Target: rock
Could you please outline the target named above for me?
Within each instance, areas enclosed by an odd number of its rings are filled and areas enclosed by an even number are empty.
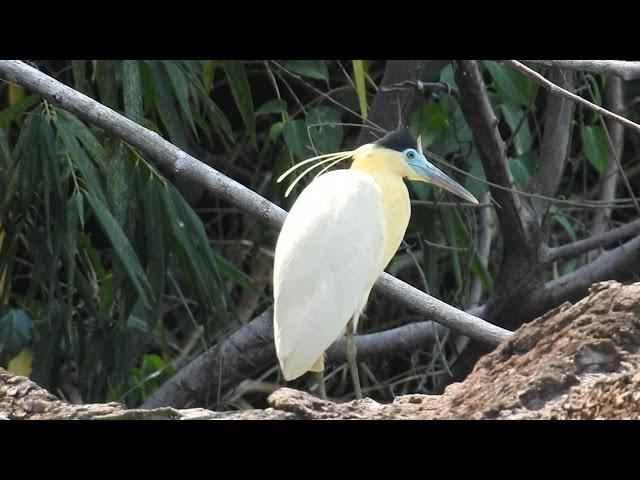
[[[0,368],[0,419],[264,419],[597,419],[640,419],[640,283],[624,286],[616,281],[595,284],[587,297],[573,305],[566,303],[517,330],[512,337],[480,360],[465,381],[448,386],[443,395],[407,395],[396,398],[392,404],[380,404],[370,399],[358,400],[340,404],[317,398],[307,393],[287,388],[278,389],[268,399],[271,409],[230,412],[215,412],[204,409],[184,409],[162,408],[151,410],[129,409],[118,403],[75,405],[64,403],[26,378],[13,376]]]

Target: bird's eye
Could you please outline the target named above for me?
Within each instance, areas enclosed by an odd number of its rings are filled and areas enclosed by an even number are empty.
[[[411,160],[415,158],[415,152],[412,150],[411,150],[407,152],[407,158]]]

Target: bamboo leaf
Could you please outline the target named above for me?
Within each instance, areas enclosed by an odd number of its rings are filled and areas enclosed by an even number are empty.
[[[191,109],[189,103],[189,93],[187,81],[184,75],[174,61],[161,61],[167,73],[177,100],[184,117],[187,121],[192,129],[193,133],[196,134],[196,130]]]
[[[150,308],[150,303],[154,298],[151,286],[146,276],[138,258],[124,232],[116,220],[111,214],[106,206],[97,197],[88,192],[85,196],[97,218],[102,229],[109,239],[112,246],[117,256],[123,264],[124,268],[146,307]]]
[[[212,87],[213,83],[213,79],[216,66],[217,66],[217,62],[213,60],[205,60],[203,66],[203,72],[202,81],[204,92],[204,97],[208,98],[211,92]]]
[[[274,99],[267,102],[260,107],[255,112],[256,116],[269,114],[276,113],[281,113],[287,111],[287,104],[285,100],[279,99]]]
[[[173,97],[170,92],[170,81],[164,68],[161,68],[156,61],[148,62],[150,72],[153,79],[153,85],[157,110],[161,120],[168,132],[171,142],[180,148],[185,149],[187,141],[181,125],[180,125],[178,112]]]
[[[124,111],[126,116],[133,121],[140,124],[143,117],[143,107],[142,84],[141,75],[138,60],[125,60],[123,63],[123,93]]]
[[[364,61],[362,60],[352,60],[353,65],[356,89],[358,95],[360,110],[362,116],[365,120],[368,114],[367,109],[366,86],[365,82]]]
[[[241,62],[236,60],[224,61],[224,66],[232,93],[243,120],[250,133],[254,145],[257,144],[255,121],[253,102],[251,93],[247,77]]]
[[[34,105],[38,103],[40,99],[39,95],[33,94],[35,95],[30,95],[19,100],[0,112],[0,128],[6,128],[9,124],[20,116],[24,112]]]
[[[328,69],[322,60],[288,60],[284,63],[284,67],[294,73],[311,78],[320,80],[329,81],[329,76]]]

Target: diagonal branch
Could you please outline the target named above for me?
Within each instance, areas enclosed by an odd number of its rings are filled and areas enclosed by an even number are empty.
[[[602,60],[524,60],[524,62],[531,63],[568,70],[584,71],[592,73],[616,76],[624,80],[631,80],[640,78],[640,62],[636,61]]]
[[[538,164],[538,169],[531,183],[530,192],[538,194],[548,198],[535,197],[530,201],[541,224],[550,204],[549,198],[555,197],[560,184],[568,156],[570,144],[574,109],[574,103],[564,97],[548,95],[544,121],[544,134]],[[570,90],[574,87],[575,73],[558,70],[552,70],[551,79],[563,88]]]
[[[541,257],[541,261],[548,263],[561,258],[575,256],[582,254],[591,250],[605,246],[609,244],[635,235],[640,234],[640,219],[626,224],[619,227],[591,237],[564,245],[543,250]]]
[[[513,179],[507,164],[505,146],[498,130],[498,121],[492,109],[487,96],[486,88],[475,60],[464,60],[456,62],[455,80],[460,92],[460,104],[464,115],[473,133],[475,144],[478,149],[488,181],[506,188],[501,189],[491,186],[491,194],[500,206],[497,212],[505,242],[505,250],[512,252],[521,252],[521,256],[525,256],[523,249],[526,249],[529,243],[527,230],[524,223],[529,216],[525,210],[518,195],[513,192]]]
[[[609,150],[608,163],[601,181],[600,195],[599,200],[605,202],[614,200],[616,196],[617,184],[620,171],[618,167],[622,156],[624,141],[624,128],[618,123],[608,120],[604,128],[609,132],[611,140],[611,148]],[[607,82],[605,93],[605,105],[612,111],[616,113],[622,111],[624,104],[623,83],[620,78],[610,78]],[[612,208],[603,208],[594,212],[591,228],[591,235],[597,235],[604,233],[611,217],[612,212]],[[596,254],[599,252],[592,252]]]
[[[631,121],[626,118],[614,113],[562,88],[546,79],[545,77],[519,62],[514,60],[503,60],[502,62],[511,66],[554,94],[562,96],[571,100],[593,111],[618,122],[640,134],[640,125]]]
[[[534,295],[535,299],[534,303],[541,306],[543,312],[550,305],[557,305],[565,301],[572,301],[577,299],[594,283],[606,280],[619,279],[631,274],[640,272],[640,234],[620,246],[605,252],[592,262],[587,264],[571,273],[549,282],[545,286],[542,290]]]

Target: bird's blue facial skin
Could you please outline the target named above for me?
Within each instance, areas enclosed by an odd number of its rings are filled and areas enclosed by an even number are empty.
[[[422,177],[426,179],[430,178],[430,174],[435,167],[428,162],[425,157],[416,150],[412,148],[410,148],[403,151],[403,157],[405,161],[411,168],[415,172],[417,176]]]
[[[403,151],[402,154],[405,161],[420,180],[436,185],[469,201],[477,204],[478,202],[473,195],[452,179],[426,160],[423,155],[413,148],[410,148]]]

